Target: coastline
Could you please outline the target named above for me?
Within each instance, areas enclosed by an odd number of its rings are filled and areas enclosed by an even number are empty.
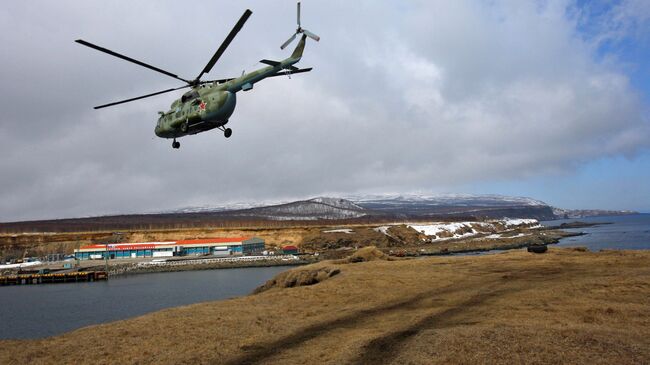
[[[549,245],[556,244],[563,238],[582,235],[585,233],[564,231],[555,227],[543,227],[539,228],[515,230],[507,233],[515,235],[496,238],[490,238],[486,235],[478,235],[466,238],[444,240],[439,242],[404,246],[395,248],[387,247],[379,248],[389,255],[400,257],[440,256],[479,253],[491,251],[504,251],[538,245]],[[114,277],[144,273],[172,272],[202,270],[212,270],[237,268],[281,266],[300,266],[318,262],[324,259],[342,257],[351,253],[350,248],[340,250],[331,250],[319,256],[305,254],[296,259],[266,257],[257,261],[250,261],[246,260],[225,262],[209,262],[211,261],[220,261],[209,256],[203,256],[178,260],[171,260],[159,265],[151,265],[149,261],[129,261],[109,262],[107,270],[102,261],[92,262],[86,262],[82,269],[89,270],[107,271],[110,278]],[[570,228],[589,227],[597,224],[581,224]],[[182,264],[185,262],[197,262],[194,264]]]
[[[278,266],[298,266],[305,265],[315,262],[312,260],[307,260],[301,259],[284,261],[280,259],[278,260],[266,260],[242,262],[223,262],[200,264],[178,265],[180,266],[168,265],[138,265],[137,263],[117,264],[110,267],[108,273],[110,277],[118,277],[124,275],[130,275],[154,273],[189,271],[232,269],[237,268],[271,267]]]
[[[108,358],[117,363],[185,363],[208,364],[271,363],[286,364],[393,363],[436,364],[498,361],[506,363],[529,361],[545,363],[593,363],[595,359],[607,363],[645,363],[650,357],[650,251],[608,251],[595,253],[554,247],[544,254],[534,254],[519,250],[492,255],[455,257],[428,257],[417,260],[368,255],[359,259],[327,261],[295,268],[278,275],[286,280],[258,294],[168,309],[131,319],[88,327],[46,339],[24,341],[10,340],[0,341],[0,363],[100,363]],[[107,337],[111,339],[109,348],[97,350],[97,344],[105,344]],[[314,273],[320,280],[310,281],[308,273]]]

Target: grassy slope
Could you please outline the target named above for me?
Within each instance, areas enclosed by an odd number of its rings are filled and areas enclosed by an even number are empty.
[[[615,252],[592,253],[553,248],[548,254],[536,255],[520,251],[480,257],[451,257],[396,261],[379,261],[350,264],[318,263],[340,268],[341,273],[316,285],[284,289],[272,289],[256,295],[165,310],[133,319],[82,329],[54,338],[30,341],[0,341],[0,363],[68,363],[72,364],[143,363],[193,364],[198,363],[256,363],[306,364],[317,363],[417,364],[480,363],[650,363],[650,252]]]

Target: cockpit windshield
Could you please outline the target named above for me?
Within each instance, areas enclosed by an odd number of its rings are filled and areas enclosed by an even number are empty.
[[[198,92],[196,90],[192,90],[182,95],[184,96],[181,97],[181,102],[184,103],[195,99],[199,97],[200,96]]]

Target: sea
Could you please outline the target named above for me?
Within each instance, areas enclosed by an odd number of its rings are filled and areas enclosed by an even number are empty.
[[[544,221],[539,223],[545,226],[558,226],[564,223],[576,222],[595,223],[603,223],[600,225],[589,227],[570,229],[564,229],[565,231],[574,232],[584,232],[586,235],[563,238],[556,246],[565,247],[572,247],[581,246],[585,247],[591,251],[599,251],[603,249],[622,249],[631,250],[650,249],[650,214],[634,214],[636,215],[616,216],[610,216]]]

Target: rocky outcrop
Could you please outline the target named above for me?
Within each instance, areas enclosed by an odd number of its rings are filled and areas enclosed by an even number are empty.
[[[315,265],[310,265],[302,268],[286,271],[278,275],[261,286],[255,289],[254,294],[260,293],[275,288],[288,288],[300,286],[313,285],[328,279],[342,272],[339,268],[335,267]]]

